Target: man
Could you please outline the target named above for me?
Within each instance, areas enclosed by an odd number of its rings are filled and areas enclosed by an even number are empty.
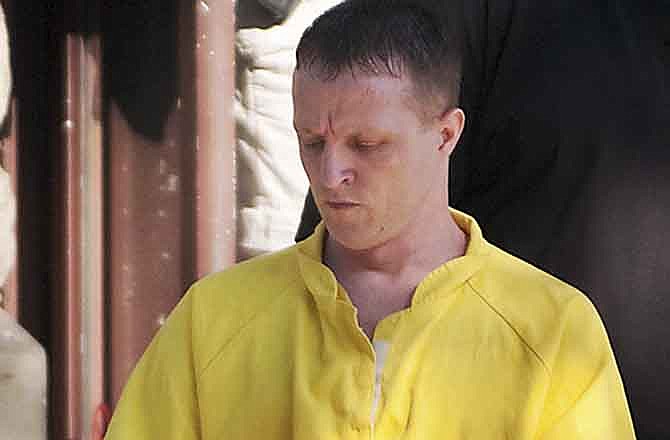
[[[670,148],[670,88],[665,86],[670,75],[670,2],[582,2],[575,0],[552,2],[506,0],[462,1],[467,52],[463,53],[463,83],[459,105],[467,115],[466,128],[450,160],[449,205],[474,216],[490,242],[546,270],[582,290],[596,306],[607,329],[626,390],[637,436],[644,439],[670,438],[670,424],[665,423],[665,408],[670,408],[670,326],[666,325],[670,309],[670,235],[665,233],[670,217]],[[299,236],[309,236],[319,220],[316,205],[307,201]],[[438,12],[451,2],[433,2]]]
[[[294,76],[294,120],[302,161],[324,221],[310,238],[284,251],[253,259],[196,283],[174,311],[132,374],[111,424],[107,439],[398,439],[633,439],[634,435],[623,388],[605,331],[593,307],[579,291],[488,244],[473,218],[448,208],[447,174],[450,156],[463,130],[465,115],[457,105],[460,77],[459,42],[429,13],[407,1],[349,0],[326,12],[305,31],[297,50],[297,66]]]

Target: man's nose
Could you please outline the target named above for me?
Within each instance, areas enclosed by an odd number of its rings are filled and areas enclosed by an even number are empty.
[[[321,159],[321,168],[322,184],[329,189],[335,189],[342,185],[350,185],[354,182],[355,174],[354,161],[350,151],[344,146],[336,144],[329,144],[324,147]]]

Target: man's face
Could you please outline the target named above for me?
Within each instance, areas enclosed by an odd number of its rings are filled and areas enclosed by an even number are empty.
[[[343,73],[335,80],[323,81],[304,71],[297,71],[294,76],[294,124],[300,143],[300,154],[317,205],[331,237],[344,247],[355,250],[371,249],[392,239],[430,230],[431,217],[437,214],[436,207],[446,213],[446,172],[448,165],[448,154],[443,151],[444,138],[439,118],[428,121],[421,116],[410,79],[405,78]]]

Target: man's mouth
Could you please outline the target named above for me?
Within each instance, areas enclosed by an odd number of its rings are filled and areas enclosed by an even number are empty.
[[[360,204],[356,202],[347,200],[330,200],[326,202],[326,204],[329,208],[338,210],[343,209],[353,208],[359,206],[360,206]]]

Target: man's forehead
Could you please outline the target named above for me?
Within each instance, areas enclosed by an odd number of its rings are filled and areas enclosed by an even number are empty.
[[[412,80],[406,77],[400,77],[385,73],[378,74],[354,70],[343,71],[337,76],[333,78],[324,78],[309,70],[297,69],[294,73],[293,87],[294,113],[294,124],[299,128],[310,125],[309,122],[319,118],[319,113],[330,105],[336,105],[346,103],[354,103],[364,105],[375,105],[380,109],[384,109],[388,106],[401,105],[422,117],[425,110],[424,100],[420,99],[416,88]]]
[[[368,98],[384,100],[390,100],[394,98],[415,98],[415,89],[413,84],[409,79],[383,74],[372,74],[364,72],[349,71],[343,72],[335,78],[322,78],[308,71],[298,70],[294,72],[293,87],[294,101],[300,102],[304,99],[336,99],[340,98],[357,99]]]
[[[348,83],[357,84],[380,81],[391,83],[395,82],[399,84],[403,84],[411,87],[413,81],[408,73],[392,73],[384,71],[370,71],[355,67],[346,67],[341,69],[334,73],[327,72],[315,66],[309,66],[295,69],[294,74],[294,79],[307,82],[320,83],[325,85],[335,83]]]

